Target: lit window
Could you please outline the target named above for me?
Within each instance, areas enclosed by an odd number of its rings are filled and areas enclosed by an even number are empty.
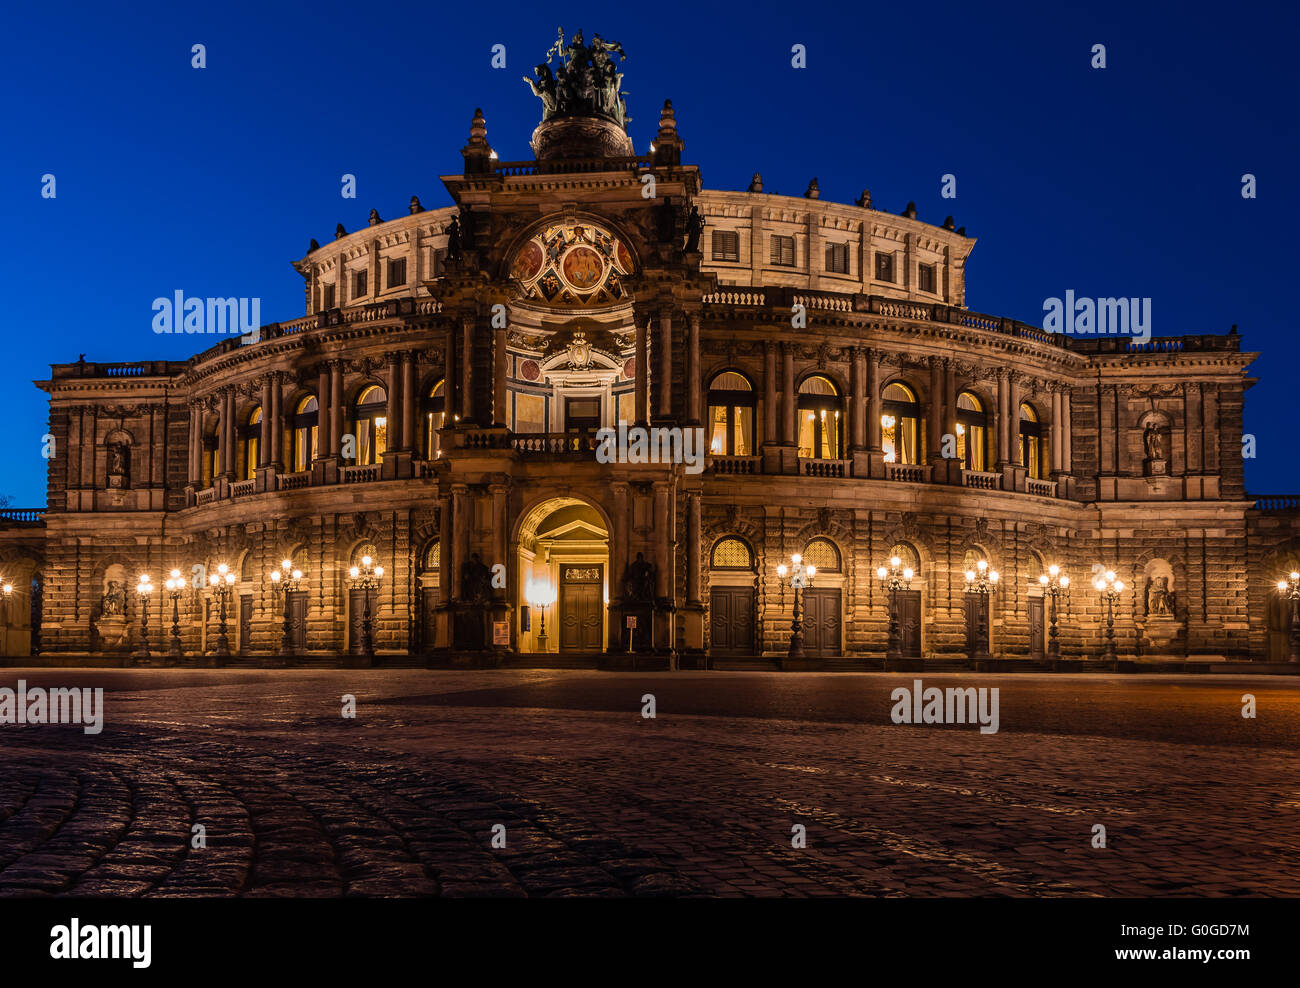
[[[317,448],[318,428],[318,403],[315,396],[309,395],[300,400],[291,422],[291,467],[293,472],[302,472],[310,469]]]
[[[1046,441],[1042,434],[1042,425],[1036,412],[1032,406],[1026,403],[1020,405],[1020,412],[1018,434],[1018,459],[1021,465],[1027,468],[1028,476],[1035,479],[1046,479]]]
[[[379,463],[386,448],[387,418],[387,394],[382,387],[375,385],[364,389],[358,397],[354,411],[354,434],[356,438],[357,465],[373,465]]]
[[[882,393],[881,436],[885,462],[905,464],[920,463],[919,432],[920,410],[914,393],[904,384],[895,382],[888,385]]]
[[[753,389],[747,378],[736,372],[728,371],[716,375],[709,384],[708,407],[709,452],[713,455],[727,455],[744,456],[753,455],[753,428],[756,401]]]
[[[841,427],[842,402],[835,385],[829,378],[818,375],[807,377],[800,385],[798,403],[799,427],[799,456],[807,458],[830,459],[841,459],[842,442]]]
[[[982,471],[987,469],[987,416],[978,397],[968,392],[963,392],[958,396],[957,403],[956,427],[957,433],[957,454],[965,469],[970,470]]]

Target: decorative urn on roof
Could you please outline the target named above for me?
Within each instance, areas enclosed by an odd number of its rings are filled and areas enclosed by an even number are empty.
[[[585,43],[582,32],[578,31],[566,46],[562,27],[556,41],[547,52],[546,61],[536,66],[534,78],[523,77],[543,105],[543,119],[532,135],[531,145],[537,160],[612,157],[631,157],[635,152],[625,126],[629,120],[621,88],[623,74],[619,69],[626,57],[621,44],[594,35],[590,44]]]

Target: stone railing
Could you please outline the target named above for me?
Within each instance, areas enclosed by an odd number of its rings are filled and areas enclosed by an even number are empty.
[[[1255,510],[1262,512],[1273,513],[1300,510],[1300,495],[1284,494],[1280,495],[1255,495]]]
[[[886,462],[886,475],[889,480],[916,483],[925,483],[929,481],[931,471],[929,465],[919,464],[904,464],[892,462]]]
[[[594,452],[599,444],[592,433],[548,433],[544,434],[519,434],[510,436],[510,445],[521,454],[531,454],[589,452]]]
[[[211,487],[196,492],[196,504],[201,506],[213,503],[216,498],[216,489]]]
[[[835,477],[840,478],[850,476],[852,460],[800,458],[801,474],[808,476],[827,477]]]
[[[45,509],[27,508],[2,508],[0,512],[0,527],[11,525],[33,525],[42,523]]]
[[[1002,475],[998,473],[962,469],[962,476],[963,486],[984,490],[996,490],[1001,489]]]
[[[286,474],[277,474],[276,479],[277,490],[292,490],[306,487],[310,485],[311,475],[310,471],[299,472]]]
[[[853,311],[854,305],[852,296],[848,294],[817,291],[801,291],[795,293],[793,297],[794,304],[801,304],[807,309],[849,312]]]
[[[1056,498],[1057,494],[1057,482],[1037,479],[1033,478],[1026,478],[1026,486],[1028,493],[1039,496]]]
[[[183,361],[149,361],[104,363],[79,361],[71,364],[53,365],[51,375],[53,379],[81,378],[160,377],[168,377],[183,372],[188,364]]]
[[[380,467],[377,463],[368,465],[342,466],[339,471],[341,483],[369,483],[380,479]]]
[[[709,455],[707,459],[708,468],[717,474],[735,475],[737,474],[750,475],[762,473],[762,464],[761,457],[755,456],[741,456]]]
[[[617,156],[583,159],[556,159],[501,162],[496,160],[491,163],[491,173],[507,177],[516,177],[537,175],[638,170],[654,167],[654,158],[649,155]]]
[[[734,289],[728,288],[717,292],[703,295],[701,300],[705,304],[740,306],[765,306],[766,295],[760,290]]]
[[[237,482],[230,485],[230,498],[236,498],[253,494],[255,487],[255,479],[249,479],[243,481]]]

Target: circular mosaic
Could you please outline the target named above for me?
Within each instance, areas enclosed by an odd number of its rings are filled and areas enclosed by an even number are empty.
[[[544,258],[540,244],[533,240],[524,245],[515,258],[511,270],[511,276],[517,280],[526,281],[536,278],[540,274]]]
[[[584,246],[571,248],[563,258],[562,268],[565,280],[580,291],[594,290],[600,283],[604,275],[605,261],[594,249]]]
[[[520,364],[519,371],[521,378],[528,381],[535,381],[539,379],[540,375],[540,365],[534,360],[529,359],[524,361]]]

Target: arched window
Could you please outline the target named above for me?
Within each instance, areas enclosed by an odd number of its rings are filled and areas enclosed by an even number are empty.
[[[259,460],[262,425],[262,410],[260,406],[255,408],[248,416],[244,424],[239,426],[239,438],[243,446],[243,455],[240,465],[240,475],[238,479],[245,480],[253,478],[259,465]]]
[[[422,400],[422,408],[425,431],[425,439],[423,448],[426,459],[433,460],[441,455],[438,433],[444,426],[445,394],[444,381],[440,380],[433,385],[429,392]]]
[[[350,566],[362,567],[364,557],[369,557],[372,565],[380,565],[379,556],[377,548],[373,543],[367,540],[360,545],[352,552]]]
[[[910,568],[913,572],[914,577],[919,577],[921,573],[919,555],[911,544],[904,542],[894,544],[891,548],[889,555],[890,559],[896,557],[900,559],[900,568],[905,569]]]
[[[803,563],[815,565],[818,573],[833,573],[841,571],[841,559],[839,551],[835,544],[828,539],[819,537],[808,542],[803,554]]]
[[[966,470],[983,471],[987,469],[988,417],[978,397],[968,391],[958,394],[956,420],[956,436],[958,457]]]
[[[827,377],[816,375],[805,378],[799,387],[798,405],[799,423],[799,456],[807,458],[838,459],[842,457],[841,417],[842,403],[834,383]]]
[[[441,559],[441,542],[435,539],[426,548],[422,558],[421,567],[421,573],[428,578],[428,586],[439,586]]]
[[[962,572],[978,571],[978,564],[982,561],[987,562],[986,554],[978,548],[969,548],[964,552],[962,567]]]
[[[1029,403],[1022,403],[1020,407],[1018,434],[1018,458],[1021,465],[1027,468],[1028,476],[1035,479],[1046,479],[1046,443],[1042,433],[1042,425],[1034,408]]]
[[[386,425],[387,397],[385,389],[375,384],[364,389],[359,396],[354,407],[354,434],[356,438],[356,465],[371,465],[379,463],[386,448]]]
[[[724,537],[715,544],[712,551],[709,568],[717,570],[753,570],[754,566],[753,555],[747,543],[737,537]]]
[[[895,382],[888,385],[882,393],[882,445],[885,461],[903,464],[916,464],[920,462],[921,454],[919,443],[920,408],[915,395],[905,384]]]
[[[318,431],[318,402],[315,396],[307,395],[299,401],[290,423],[290,462],[292,472],[303,472],[311,469],[312,461],[317,449]]]
[[[708,393],[709,453],[717,455],[753,456],[753,436],[755,405],[755,396],[751,383],[741,374],[729,371],[716,375],[710,383]]]

